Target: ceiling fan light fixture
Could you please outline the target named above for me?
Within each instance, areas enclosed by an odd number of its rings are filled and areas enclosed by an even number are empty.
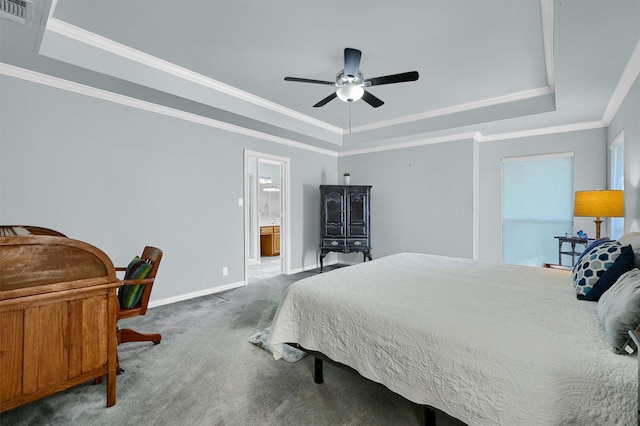
[[[337,97],[341,100],[345,102],[353,102],[361,99],[364,93],[364,89],[360,86],[356,84],[352,83],[348,83],[343,86],[339,87],[336,92]]]
[[[414,81],[418,80],[419,76],[418,71],[412,71],[365,79],[362,73],[359,69],[361,56],[361,51],[353,48],[344,48],[344,68],[336,76],[335,83],[330,81],[293,77],[285,77],[284,81],[290,81],[334,86],[338,89],[312,106],[315,108],[322,107],[335,98],[339,98],[341,101],[349,103],[362,99],[373,108],[377,108],[383,105],[383,101],[364,89],[366,87]]]

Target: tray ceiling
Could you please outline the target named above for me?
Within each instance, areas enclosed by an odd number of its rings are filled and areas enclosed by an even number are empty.
[[[50,17],[40,24],[37,55],[74,66],[69,78],[92,86],[90,75],[78,79],[79,70],[90,70],[103,89],[106,75],[130,85],[127,94],[235,125],[337,150],[471,131],[489,131],[497,125],[510,131],[601,120],[640,37],[640,7],[636,0],[594,1],[509,0],[349,1],[234,1],[54,0]],[[348,104],[336,99],[319,109],[311,106],[331,93],[333,87],[284,81],[285,75],[331,81],[341,69],[345,46],[362,50],[361,70],[366,78],[414,70],[420,73],[419,81],[373,87],[368,90],[386,103],[376,109],[361,101]]]

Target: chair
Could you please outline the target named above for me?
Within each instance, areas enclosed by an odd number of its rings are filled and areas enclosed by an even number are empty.
[[[133,260],[127,267],[115,267],[116,272],[125,272],[125,277],[122,281],[118,292],[119,302],[119,309],[117,320],[123,319],[146,314],[153,285],[159,265],[163,255],[162,250],[150,246],[146,246],[143,251],[142,256]],[[155,344],[159,344],[161,340],[161,334],[144,334],[128,328],[122,329],[118,326],[116,331],[117,345],[130,342],[140,342],[149,341]],[[123,307],[123,293],[126,288],[133,289],[139,289],[139,295],[131,307]],[[139,277],[129,278],[129,276],[137,274],[134,270],[139,261],[152,266],[145,271],[144,277]],[[119,374],[124,371],[119,364],[119,357],[117,357],[117,373]],[[103,380],[102,376],[95,379],[95,384],[101,384]]]
[[[159,265],[163,255],[162,250],[154,247],[146,246],[140,258],[142,262],[150,263],[151,267],[145,278],[130,278],[135,259],[130,264],[128,267],[115,267],[116,271],[126,271],[125,279],[122,282],[122,286],[119,290],[119,297],[121,302],[118,314],[118,321],[124,319],[146,314],[153,285]],[[117,341],[118,345],[129,342],[138,342],[149,341],[155,344],[159,344],[161,340],[161,334],[144,334],[128,328],[122,329],[118,327],[117,332]],[[140,298],[130,307],[123,307],[122,300],[123,292],[127,291],[129,285],[128,291],[138,292]]]

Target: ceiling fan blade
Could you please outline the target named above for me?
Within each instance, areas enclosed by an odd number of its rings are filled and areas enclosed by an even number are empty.
[[[284,80],[287,81],[310,83],[320,84],[329,85],[335,86],[335,82],[333,82],[321,80],[310,79],[293,77],[285,77]]]
[[[418,71],[412,71],[408,72],[390,75],[367,79],[364,79],[365,87],[388,84],[414,81],[418,80],[419,76]]]
[[[376,109],[384,104],[384,102],[369,92],[365,90],[362,99],[363,100]]]
[[[320,101],[314,105],[312,106],[315,108],[324,106],[326,104],[338,96],[337,95],[334,91],[333,93],[328,96]]]
[[[344,72],[345,76],[353,78],[358,75],[359,68],[361,57],[361,51],[356,49],[350,48],[345,48],[344,53]]]

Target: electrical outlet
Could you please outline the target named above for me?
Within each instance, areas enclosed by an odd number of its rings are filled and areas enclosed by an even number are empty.
[[[223,276],[227,276],[228,274],[228,267],[223,267],[222,272]]]

